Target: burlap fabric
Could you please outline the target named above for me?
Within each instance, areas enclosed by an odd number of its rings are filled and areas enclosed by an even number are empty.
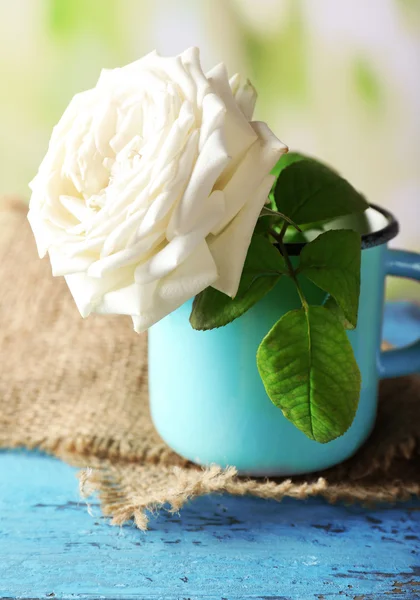
[[[140,528],[147,528],[147,510],[155,510],[167,504],[176,511],[190,498],[212,492],[226,492],[239,495],[250,494],[278,500],[286,496],[305,498],[311,495],[320,495],[333,502],[340,499],[365,502],[403,500],[420,493],[420,378],[414,377],[386,381],[382,384],[377,425],[367,444],[349,461],[324,473],[285,480],[240,479],[233,468],[222,470],[216,467],[202,470],[180,458],[163,443],[153,429],[148,410],[146,345],[147,338],[133,333],[130,318],[93,316],[85,321],[80,317],[63,280],[52,278],[48,260],[40,261],[36,254],[34,241],[26,220],[26,207],[14,199],[6,198],[0,204],[0,447],[16,447],[39,448],[83,468],[80,474],[82,493],[98,491],[104,513],[118,525],[132,518]]]

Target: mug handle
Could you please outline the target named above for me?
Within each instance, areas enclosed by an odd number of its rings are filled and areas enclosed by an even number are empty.
[[[386,378],[402,376],[420,372],[420,338],[419,340],[405,347],[395,349],[381,352],[379,358],[379,377]],[[387,249],[387,254],[385,260],[385,274],[392,276],[409,278],[420,282],[420,254],[401,250]]]

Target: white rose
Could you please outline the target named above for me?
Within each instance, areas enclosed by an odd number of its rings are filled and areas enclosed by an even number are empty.
[[[82,316],[95,312],[131,315],[136,331],[143,331],[210,285],[233,298],[236,294],[251,236],[273,181],[270,171],[286,148],[264,123],[250,121],[257,95],[250,83],[241,85],[237,74],[229,80],[224,64],[220,64],[205,75],[201,69],[198,49],[193,48],[176,57],[164,58],[154,52],[123,68],[103,71],[95,88],[76,95],[53,131],[47,153],[31,186],[32,192],[28,217],[35,236],[40,256],[49,254],[54,275],[64,276]]]

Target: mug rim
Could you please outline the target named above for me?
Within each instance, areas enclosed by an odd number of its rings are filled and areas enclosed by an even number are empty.
[[[399,223],[393,214],[386,209],[373,203],[369,203],[369,207],[377,211],[385,217],[388,223],[382,228],[378,230],[361,235],[361,244],[362,250],[381,245],[396,237],[399,231]],[[292,256],[298,256],[302,250],[309,242],[290,242],[285,244],[288,254]]]

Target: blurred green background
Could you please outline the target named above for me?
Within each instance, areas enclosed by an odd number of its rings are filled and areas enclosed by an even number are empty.
[[[203,65],[208,68],[223,59],[232,74],[238,71],[250,77],[259,92],[256,117],[267,121],[279,137],[293,149],[312,154],[332,164],[372,201],[390,208],[400,218],[402,231],[395,245],[419,250],[420,156],[420,0],[0,0],[0,193],[29,196],[27,183],[33,177],[46,150],[50,133],[73,94],[94,85],[102,67],[114,67],[134,60],[155,48],[162,54],[175,54],[194,44],[201,47]],[[388,287],[390,296],[420,297],[414,285],[394,282]]]

